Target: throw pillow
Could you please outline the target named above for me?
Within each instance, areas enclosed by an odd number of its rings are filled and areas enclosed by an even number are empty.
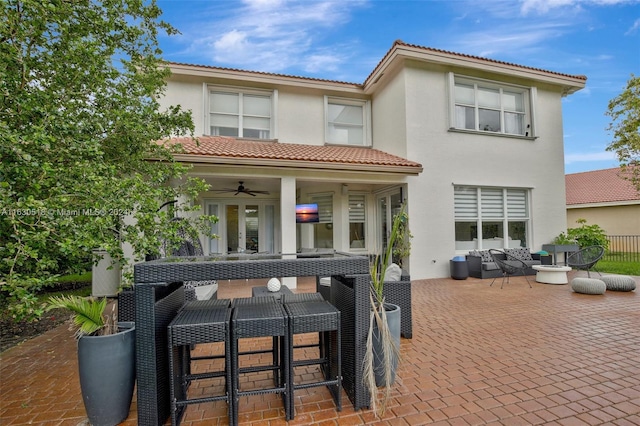
[[[516,258],[517,259],[525,261],[529,260],[533,260],[529,249],[527,248],[508,248],[504,250],[506,254],[510,255]]]
[[[483,262],[493,262],[493,259],[489,251],[490,250],[483,250],[479,251],[482,261]]]
[[[400,281],[402,273],[401,269],[397,264],[393,263],[392,264],[388,266],[385,272],[385,281]]]

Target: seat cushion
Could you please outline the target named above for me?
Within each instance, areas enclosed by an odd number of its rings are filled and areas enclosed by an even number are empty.
[[[499,269],[498,265],[494,262],[483,262],[482,265],[482,269],[486,271],[498,270]]]

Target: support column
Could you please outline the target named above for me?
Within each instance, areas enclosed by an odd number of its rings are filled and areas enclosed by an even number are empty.
[[[281,177],[280,203],[281,231],[281,241],[282,253],[287,254],[296,253],[296,217],[295,213],[296,199],[296,179],[292,177]],[[296,288],[297,282],[296,277],[283,277],[282,284],[290,288]]]

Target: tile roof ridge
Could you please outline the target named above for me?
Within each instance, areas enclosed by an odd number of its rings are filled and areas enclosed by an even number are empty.
[[[289,74],[278,73],[263,71],[251,70],[238,68],[217,66],[213,65],[197,64],[172,61],[165,61],[166,64],[172,65],[196,67],[223,71],[227,71],[260,75],[278,77],[302,79],[303,80],[313,81],[340,84],[362,87],[362,83],[358,83],[329,79]]]
[[[537,71],[560,76],[573,78],[586,81],[587,77],[584,75],[575,75],[564,73],[513,63],[475,55],[467,54],[430,47],[415,44],[407,43],[399,39],[397,39],[365,80],[364,85],[366,85],[377,70],[385,60],[398,46],[402,46],[420,50],[447,54],[465,58],[468,58],[480,60],[491,63],[506,65],[528,70]]]
[[[582,174],[592,174],[601,172],[620,171],[621,171],[621,167],[613,167],[611,168],[595,170],[592,170],[577,172],[566,174],[566,176],[572,176]]]
[[[173,61],[165,61],[166,64],[171,65],[197,67],[214,70],[247,73],[258,75],[288,78],[292,78],[304,80],[355,86],[360,88],[365,87],[376,71],[382,64],[392,53],[396,48],[401,46],[421,50],[427,52],[432,52],[441,53],[454,56],[479,60],[489,63],[505,65],[533,71],[543,72],[548,74],[572,78],[587,81],[586,75],[575,75],[548,70],[480,56],[462,53],[441,49],[404,42],[405,41],[396,38],[391,47],[369,74],[362,83],[349,82],[338,80],[289,74],[251,70],[229,67],[224,67],[212,65],[196,64]]]

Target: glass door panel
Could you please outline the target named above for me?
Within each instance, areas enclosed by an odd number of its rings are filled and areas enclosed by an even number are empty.
[[[225,222],[226,226],[226,240],[227,252],[258,252],[260,247],[260,219],[260,209],[258,205],[250,205],[241,204],[237,205],[227,205],[225,210],[226,212]]]
[[[259,252],[259,207],[256,205],[246,205],[244,208],[244,232],[246,237],[245,240],[245,250],[249,252]]]
[[[244,251],[244,244],[240,246],[242,239],[239,235],[239,205],[227,205],[226,208],[225,222],[226,228],[226,242],[227,252]]]

